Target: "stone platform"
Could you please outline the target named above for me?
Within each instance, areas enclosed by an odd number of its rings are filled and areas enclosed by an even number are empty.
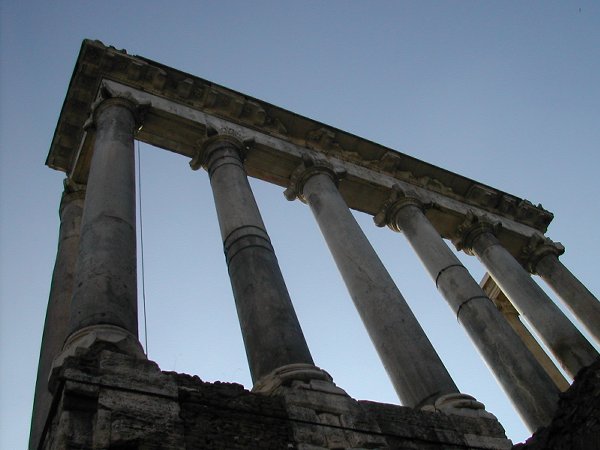
[[[405,449],[508,449],[512,446],[499,422],[494,419],[448,415],[442,413],[421,411],[402,406],[355,400],[331,383],[321,382],[295,383],[289,386],[280,386],[275,394],[269,395],[250,392],[239,384],[218,382],[208,383],[195,376],[161,371],[154,362],[135,358],[116,352],[104,345],[100,345],[81,355],[70,357],[52,374],[51,381],[55,394],[51,415],[43,435],[43,449],[164,449],[303,449],[307,450],[352,448]]]

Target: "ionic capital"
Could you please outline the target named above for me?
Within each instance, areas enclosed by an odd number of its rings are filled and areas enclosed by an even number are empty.
[[[203,167],[209,171],[211,158],[215,151],[226,148],[234,150],[239,157],[240,162],[244,161],[253,143],[252,139],[244,139],[235,129],[224,127],[218,130],[209,126],[207,129],[207,137],[201,141],[195,154],[189,164],[193,171]]]
[[[129,93],[116,93],[107,86],[103,86],[100,90],[98,97],[95,102],[91,105],[91,112],[89,117],[83,127],[86,130],[95,128],[97,123],[98,118],[103,111],[112,106],[119,106],[127,108],[132,114],[134,119],[134,125],[137,131],[141,129],[146,115],[151,106],[151,103],[140,103]]]
[[[86,185],[74,182],[71,178],[65,178],[63,181],[64,188],[59,209],[59,213],[62,214],[62,211],[68,202],[79,199],[84,199],[86,190]]]
[[[376,225],[379,227],[387,226],[394,231],[401,232],[401,228],[398,223],[397,218],[398,213],[405,207],[410,206],[414,206],[423,211],[429,206],[425,204],[413,194],[404,190],[399,184],[395,184],[392,188],[389,198],[382,206],[379,212],[375,215],[373,219]]]
[[[306,203],[303,193],[303,189],[306,181],[316,174],[326,174],[337,186],[340,179],[344,177],[347,172],[343,169],[335,168],[330,162],[324,159],[315,157],[308,154],[303,154],[302,158],[302,162],[291,174],[288,188],[284,191],[284,195],[287,200],[292,201],[297,198]]]
[[[521,254],[525,266],[530,273],[535,274],[537,273],[537,265],[540,260],[549,254],[553,254],[557,257],[561,255],[565,252],[564,246],[559,242],[554,242],[550,239],[538,234],[531,236],[527,245],[522,249]]]
[[[458,226],[452,241],[458,251],[462,250],[468,254],[473,255],[472,247],[474,242],[477,237],[484,233],[489,232],[496,236],[501,227],[501,223],[492,221],[489,217],[482,215],[477,215],[470,210],[465,217],[465,220]]]

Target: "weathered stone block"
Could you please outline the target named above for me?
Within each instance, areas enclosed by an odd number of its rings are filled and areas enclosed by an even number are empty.
[[[477,449],[500,450],[511,446],[498,422],[493,419],[466,417],[419,411],[408,407],[356,401],[328,380],[309,380],[282,385],[269,394],[250,392],[236,383],[205,383],[199,377],[160,371],[155,363],[119,353],[104,342],[74,356],[68,357],[53,375],[56,388],[55,409],[43,438],[43,450],[79,448],[92,449],[180,450],[187,449],[383,449]]]

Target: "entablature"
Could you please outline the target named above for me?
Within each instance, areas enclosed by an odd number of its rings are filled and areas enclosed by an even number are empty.
[[[545,232],[553,214],[527,201],[375,143],[207,81],[141,57],[133,56],[97,41],[87,40],[83,43],[56,129],[46,164],[52,168],[66,172],[74,182],[85,184],[89,167],[94,130],[86,126],[92,106],[104,89],[115,95],[128,95],[140,103],[149,105],[137,137],[141,141],[192,158],[211,130],[233,132],[251,145],[245,163],[248,175],[285,187],[304,154],[313,154],[325,159],[348,173],[340,183],[340,191],[351,208],[373,215],[377,213],[390,194],[391,187],[396,184],[433,207],[427,209],[427,215],[443,237],[451,238],[466,215],[471,212],[502,224],[498,237],[512,254],[518,255],[531,237]]]

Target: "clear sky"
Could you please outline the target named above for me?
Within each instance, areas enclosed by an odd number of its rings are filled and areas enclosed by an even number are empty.
[[[26,448],[39,347],[57,241],[59,204],[63,174],[43,166],[82,39],[91,38],[185,71],[366,138],[539,204],[556,214],[547,235],[567,247],[562,261],[596,294],[600,293],[599,266],[600,178],[600,3],[588,1],[475,2],[471,1],[271,1],[188,1],[40,1],[2,0],[0,10],[0,449]],[[237,381],[250,388],[250,380],[224,261],[207,173],[191,171],[184,157],[141,145],[142,196],[149,356],[164,369],[196,374],[205,380]],[[281,188],[256,181],[252,184],[315,362],[333,375],[335,382],[355,398],[399,403],[362,325],[307,206],[284,200]],[[374,227],[370,216],[355,215],[422,324],[461,390],[477,397],[504,423],[508,436],[518,443],[529,434],[402,235]],[[474,258],[461,255],[477,280],[485,273]]]

